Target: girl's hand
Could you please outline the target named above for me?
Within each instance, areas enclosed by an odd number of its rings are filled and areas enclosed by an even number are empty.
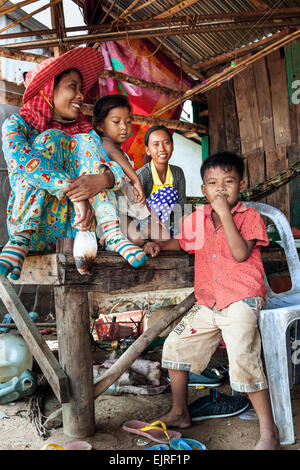
[[[160,251],[160,247],[157,243],[153,242],[146,242],[144,246],[143,245],[143,250],[144,252],[152,257],[154,257],[158,255]]]
[[[84,200],[79,202],[74,203],[75,217],[75,224],[80,231],[85,231],[90,230],[93,221],[94,215],[94,210],[88,200]]]
[[[110,178],[112,178],[112,185],[113,187],[114,178],[110,170],[109,170],[102,174],[88,175],[84,175],[67,180],[70,184],[65,188],[62,191],[73,203],[82,201],[93,197],[108,188],[109,184]],[[108,174],[111,173],[111,175]]]
[[[134,203],[139,203],[137,204],[143,205],[146,203],[146,199],[143,188],[139,180],[133,184],[134,198]]]

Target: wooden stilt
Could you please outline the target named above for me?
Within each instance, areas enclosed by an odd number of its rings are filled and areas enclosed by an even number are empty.
[[[88,307],[88,300],[86,292],[64,292],[63,286],[54,288],[55,296],[57,333],[59,348],[59,361],[68,376],[70,389],[70,401],[66,404],[62,404],[63,425],[64,433],[71,437],[81,438],[92,436],[95,431],[95,422],[93,388],[92,353],[90,334],[90,327]]]

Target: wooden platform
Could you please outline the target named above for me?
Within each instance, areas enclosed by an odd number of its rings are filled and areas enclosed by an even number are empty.
[[[105,295],[129,292],[133,294],[140,292],[193,287],[194,277],[194,257],[183,252],[162,252],[157,258],[151,258],[139,268],[133,268],[117,254],[101,251],[95,260],[91,276],[82,276],[77,272],[72,254],[59,253],[29,254],[25,260],[20,279],[13,283],[20,284],[50,285],[54,288],[57,331],[59,350],[59,361],[57,361],[32,321],[9,281],[0,275],[0,294],[5,305],[56,395],[62,405],[64,433],[72,437],[81,438],[93,435],[95,431],[95,416],[94,405],[95,389],[100,394],[127,369],[126,356],[130,355],[130,361],[134,361],[160,332],[157,328],[151,332],[147,330],[121,357],[117,362],[116,368],[110,377],[105,377],[102,384],[94,384],[93,379],[90,328],[89,292],[96,292]],[[262,250],[262,254],[265,270],[268,277],[286,275],[287,271],[284,252],[281,248],[267,248]],[[192,294],[175,309],[172,321],[189,309],[195,301]],[[162,332],[167,323],[160,328]]]

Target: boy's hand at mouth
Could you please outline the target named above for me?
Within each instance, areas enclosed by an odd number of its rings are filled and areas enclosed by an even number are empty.
[[[221,189],[217,191],[214,199],[211,203],[211,205],[213,209],[219,216],[220,218],[229,214],[227,213],[231,213],[230,206],[228,202],[227,196],[224,190],[222,189]]]

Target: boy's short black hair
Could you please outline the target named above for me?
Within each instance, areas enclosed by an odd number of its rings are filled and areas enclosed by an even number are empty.
[[[231,171],[234,167],[240,175],[242,181],[244,173],[244,162],[242,158],[235,153],[227,151],[221,151],[223,152],[218,152],[208,157],[203,163],[200,170],[201,176],[204,183],[204,178],[205,174],[208,169],[213,168],[219,167],[225,170]]]
[[[113,94],[111,95],[106,95],[97,100],[93,108],[93,120],[92,124],[94,128],[99,124],[103,123],[108,114],[111,110],[115,108],[120,107],[128,108],[130,113],[132,109],[127,97],[123,95],[117,94]]]

